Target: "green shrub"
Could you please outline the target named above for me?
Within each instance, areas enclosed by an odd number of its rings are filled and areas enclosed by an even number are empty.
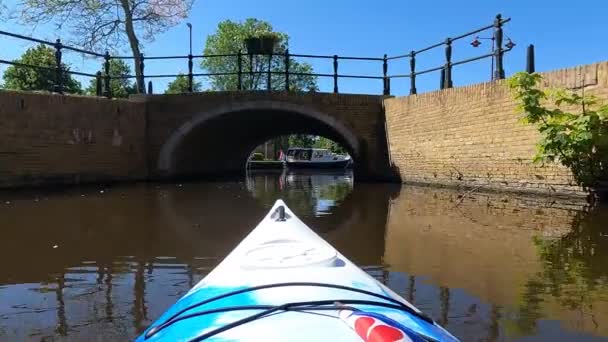
[[[518,111],[524,114],[523,122],[537,125],[542,138],[537,145],[537,152],[534,162],[558,162],[571,169],[575,178],[579,184],[585,187],[593,187],[608,179],[608,105],[602,104],[596,97],[582,95],[563,89],[540,89],[539,85],[542,78],[540,74],[531,74],[520,72],[509,79],[508,84],[518,102]],[[567,110],[577,108],[576,112],[568,112]],[[567,105],[569,109],[563,109],[563,105]]]

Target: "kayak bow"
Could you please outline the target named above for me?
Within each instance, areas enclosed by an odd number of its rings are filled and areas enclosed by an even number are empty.
[[[351,341],[383,342],[388,341],[440,341],[457,342],[457,339],[411,304],[356,266],[305,225],[282,201],[278,200],[263,220],[219,265],[170,308],[139,337],[137,341]]]

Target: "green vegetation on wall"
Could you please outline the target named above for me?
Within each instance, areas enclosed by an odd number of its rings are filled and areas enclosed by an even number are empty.
[[[537,153],[534,162],[558,162],[571,169],[577,182],[584,187],[595,187],[608,179],[608,105],[603,104],[595,97],[560,89],[540,89],[541,75],[521,72],[516,74],[508,80],[508,84],[518,102],[518,111],[524,114],[523,122],[536,125],[541,133],[541,138],[537,145]]]

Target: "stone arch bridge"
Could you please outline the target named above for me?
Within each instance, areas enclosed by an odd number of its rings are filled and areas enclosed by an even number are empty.
[[[137,95],[128,100],[0,90],[0,188],[65,183],[73,184],[122,180],[173,179],[182,176],[208,177],[244,171],[247,156],[256,146],[273,137],[294,133],[321,135],[344,144],[355,160],[355,177],[359,180],[399,180],[403,182],[564,195],[586,196],[586,190],[577,185],[570,170],[557,163],[541,165],[532,162],[540,136],[537,127],[522,124],[515,110],[517,104],[503,80],[409,96],[393,97],[321,93],[261,92],[209,92],[174,95]],[[595,96],[605,102],[608,97],[608,61],[543,73],[543,86],[558,86]]]
[[[147,166],[150,178],[202,177],[244,172],[246,159],[255,147],[272,138],[283,135],[299,133],[324,136],[342,144],[355,159],[355,174],[358,179],[382,179],[389,176],[388,156],[382,96],[314,93],[272,93],[261,92],[211,92],[177,95],[156,95],[134,96],[132,100],[145,104],[146,120]]]

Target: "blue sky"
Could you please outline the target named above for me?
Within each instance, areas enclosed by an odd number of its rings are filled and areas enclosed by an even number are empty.
[[[385,53],[389,55],[402,54],[491,23],[497,12],[513,19],[505,28],[505,33],[518,45],[505,59],[505,67],[508,74],[525,69],[525,48],[529,43],[536,46],[537,70],[543,71],[608,60],[608,26],[606,20],[608,0],[435,0],[419,1],[397,0],[374,1],[368,0],[309,0],[303,1],[253,0],[198,0],[193,8],[189,19],[157,37],[155,41],[144,45],[145,55],[188,54],[188,31],[185,22],[192,22],[194,29],[194,51],[202,52],[206,36],[214,31],[220,21],[227,19],[238,21],[253,17],[269,21],[275,29],[290,34],[291,51],[295,53],[381,57]],[[490,59],[455,68],[453,74],[455,86],[487,81],[490,73]],[[340,80],[340,92],[380,94],[383,89],[380,80]],[[382,65],[377,62],[345,62],[340,65],[340,73],[375,75],[381,75]],[[475,50],[468,39],[454,45],[454,61],[490,51],[489,40]],[[58,36],[43,25],[34,30],[3,21],[0,29],[52,39]],[[0,38],[2,60],[16,58],[27,48],[28,44],[5,38]],[[172,73],[186,70],[186,62],[151,62],[146,65],[146,73]],[[417,69],[438,66],[444,61],[443,48],[419,56]],[[418,78],[418,92],[433,90],[438,87],[439,75],[434,73]],[[98,64],[73,55],[68,57],[73,69],[94,72]],[[404,95],[409,91],[408,79],[393,80],[392,88],[393,94]],[[407,59],[390,64],[388,73],[408,73],[409,67]],[[311,61],[317,72],[332,72],[331,61]],[[331,79],[319,79],[321,91],[332,91]],[[155,92],[161,91],[169,80],[154,79]],[[10,0],[6,5],[13,6],[15,0]]]

